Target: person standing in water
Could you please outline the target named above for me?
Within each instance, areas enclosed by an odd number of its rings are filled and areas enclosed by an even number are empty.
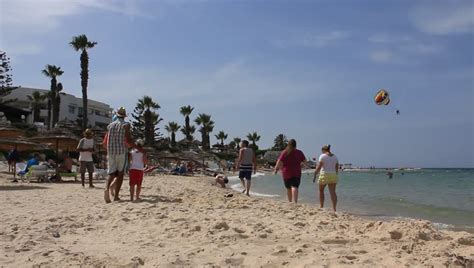
[[[275,176],[279,170],[281,170],[285,187],[287,190],[287,194],[289,202],[297,203],[298,199],[298,191],[301,180],[302,171],[302,165],[306,165],[306,158],[303,152],[296,148],[297,145],[295,140],[291,139],[288,143],[286,149],[282,151],[278,159],[274,169]]]
[[[243,193],[246,192],[246,195],[249,196],[249,193],[251,184],[252,170],[255,175],[257,168],[256,157],[254,151],[248,147],[250,143],[246,140],[243,140],[240,145],[241,149],[240,149],[236,167],[239,168],[239,178],[241,181],[243,188],[244,188]]]
[[[336,186],[338,181],[338,177],[339,165],[337,157],[331,152],[331,145],[326,145],[322,147],[322,154],[320,155],[318,164],[315,171],[315,176],[313,182],[314,182],[319,172],[320,172],[318,181],[319,185],[319,192],[320,208],[324,208],[324,201],[325,199],[324,194],[324,190],[327,184],[328,187],[333,207],[333,211],[336,212],[337,199],[336,190]]]
[[[119,193],[122,185],[125,167],[127,163],[128,147],[137,148],[131,137],[130,130],[130,123],[125,122],[126,112],[125,108],[120,107],[116,113],[118,119],[107,126],[107,143],[108,165],[108,172],[109,176],[104,194],[104,199],[107,203],[111,202],[110,197],[110,186],[116,177],[116,180],[114,184],[115,188],[114,195],[114,201],[120,200]]]

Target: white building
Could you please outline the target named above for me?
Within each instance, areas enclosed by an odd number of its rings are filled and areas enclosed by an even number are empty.
[[[78,98],[73,95],[62,92],[60,94],[61,99],[60,104],[59,121],[76,121],[79,115],[82,115],[83,110],[82,105],[82,98]],[[102,127],[106,127],[111,121],[112,108],[107,104],[89,99],[88,100],[88,125]],[[20,87],[14,90],[10,94],[5,97],[5,99],[17,99],[12,103],[8,103],[10,105],[33,113],[25,119],[29,123],[33,123],[34,118],[32,101],[29,100],[28,96],[31,96],[36,90],[42,94],[46,93],[50,90]],[[41,105],[40,116],[40,122],[47,122],[47,100],[45,99]]]

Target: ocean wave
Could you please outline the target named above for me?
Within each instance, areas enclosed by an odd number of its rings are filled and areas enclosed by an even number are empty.
[[[250,191],[250,195],[261,197],[265,197],[272,198],[279,197],[279,195],[266,194],[262,193],[261,193]],[[240,192],[242,192],[244,190],[241,184],[234,184],[229,187],[235,191]]]

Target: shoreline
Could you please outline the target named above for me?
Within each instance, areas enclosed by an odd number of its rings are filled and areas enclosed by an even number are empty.
[[[120,197],[124,201],[105,204],[103,200],[103,182],[98,182],[95,189],[82,188],[80,184],[72,183],[49,184],[25,183],[13,184],[6,181],[6,175],[0,174],[0,185],[2,205],[0,212],[5,216],[0,219],[2,248],[0,263],[6,267],[42,265],[53,266],[123,266],[138,267],[142,262],[146,267],[157,266],[287,266],[292,267],[334,265],[380,266],[423,265],[474,265],[474,236],[468,233],[438,230],[428,221],[414,220],[373,221],[342,212],[334,215],[305,204],[296,205],[267,198],[247,197],[232,190],[211,186],[212,179],[208,177],[150,176],[144,178],[142,202],[127,202],[128,180],[124,181]],[[234,194],[229,199],[223,196],[229,193]]]

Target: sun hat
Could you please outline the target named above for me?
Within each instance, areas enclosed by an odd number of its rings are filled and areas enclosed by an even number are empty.
[[[120,107],[116,112],[117,117],[123,118],[127,116],[126,109],[124,107]]]

